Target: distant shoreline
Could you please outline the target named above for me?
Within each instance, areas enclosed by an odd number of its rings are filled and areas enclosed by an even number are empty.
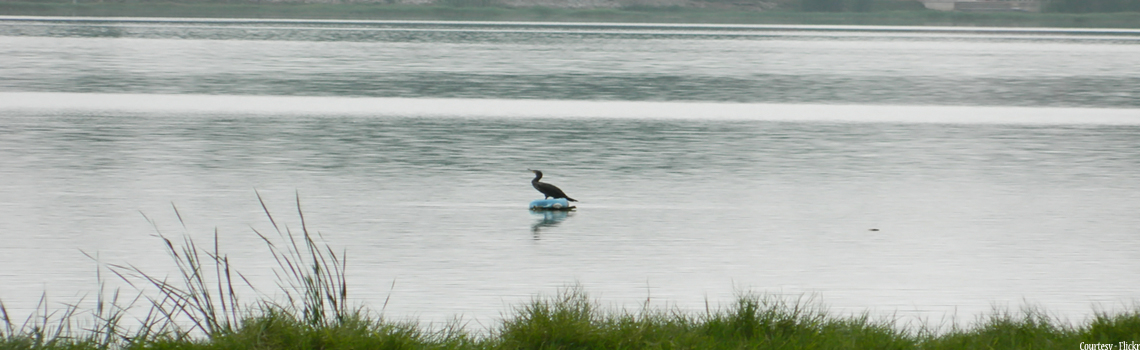
[[[361,3],[339,4],[236,4],[214,3],[57,3],[0,1],[0,15],[13,16],[218,18],[309,19],[493,21],[667,23],[720,24],[868,25],[901,26],[1104,28],[1140,28],[1140,12],[1119,13],[1072,14],[1058,13],[906,11],[856,12],[746,11],[721,9],[677,8],[591,9],[561,9],[541,7],[518,8],[498,7],[462,7],[368,4]]]

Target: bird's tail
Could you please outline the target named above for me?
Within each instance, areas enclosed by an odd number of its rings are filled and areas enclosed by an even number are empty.
[[[578,200],[568,197],[565,198],[569,201],[575,202],[579,201]]]

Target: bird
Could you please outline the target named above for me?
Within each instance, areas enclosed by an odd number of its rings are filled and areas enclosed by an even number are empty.
[[[569,197],[560,189],[554,185],[538,181],[544,176],[542,172],[538,170],[529,170],[536,175],[534,179],[531,182],[534,188],[545,195],[548,198],[564,198],[570,201],[578,202],[577,200]]]

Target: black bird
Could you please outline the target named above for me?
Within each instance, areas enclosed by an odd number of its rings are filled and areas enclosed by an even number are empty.
[[[534,188],[545,195],[548,198],[564,198],[570,201],[576,201],[578,200],[568,197],[561,189],[551,184],[538,181],[544,176],[540,170],[529,170],[536,174],[536,177],[531,181]]]

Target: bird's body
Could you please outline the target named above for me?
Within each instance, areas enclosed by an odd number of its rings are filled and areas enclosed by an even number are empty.
[[[548,198],[564,198],[570,201],[576,201],[578,200],[568,197],[561,189],[551,184],[538,181],[543,177],[542,172],[537,170],[530,170],[537,176],[531,181],[534,188],[545,195]]]

